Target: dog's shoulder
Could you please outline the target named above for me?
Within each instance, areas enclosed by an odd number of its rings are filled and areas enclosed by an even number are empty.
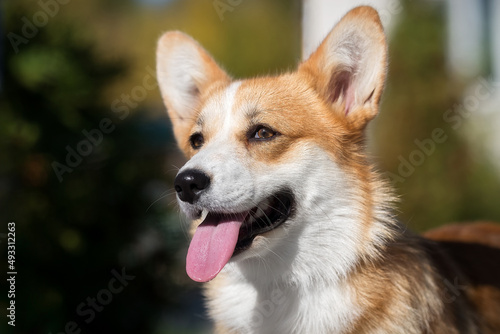
[[[500,248],[500,224],[484,221],[461,224],[451,224],[436,228],[426,232],[423,236],[429,239],[438,241],[457,242],[475,243],[495,248]]]
[[[476,223],[446,225],[426,232],[423,236],[432,241],[433,246],[429,252],[435,263],[443,274],[450,302],[454,302],[461,294],[465,294],[468,300],[482,317],[479,322],[484,333],[496,333],[500,332],[500,291],[500,224],[488,222],[474,222]]]

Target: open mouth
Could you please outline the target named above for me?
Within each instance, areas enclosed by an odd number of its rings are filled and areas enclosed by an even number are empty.
[[[233,256],[238,254],[250,247],[253,241],[256,236],[272,230],[279,226],[287,220],[292,212],[293,199],[289,192],[280,192],[265,200],[257,206],[250,210],[240,229],[238,239]]]
[[[205,282],[214,278],[232,257],[244,251],[250,247],[255,237],[270,231],[283,224],[293,212],[294,203],[292,194],[288,191],[281,191],[266,199],[250,210],[238,213],[219,213],[209,212],[202,223],[198,226],[189,247],[186,262],[186,271],[193,280],[200,282]]]

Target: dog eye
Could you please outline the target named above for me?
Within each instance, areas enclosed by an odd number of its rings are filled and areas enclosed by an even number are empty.
[[[190,138],[190,143],[193,149],[198,149],[202,147],[204,143],[204,138],[202,134],[200,133],[194,133]]]
[[[253,134],[252,139],[257,140],[263,140],[270,139],[277,135],[277,132],[267,127],[263,126],[259,126],[255,131]]]

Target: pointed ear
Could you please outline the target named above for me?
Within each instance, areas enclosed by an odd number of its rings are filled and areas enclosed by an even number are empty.
[[[305,73],[318,93],[333,110],[343,113],[351,124],[360,129],[364,128],[368,122],[376,116],[386,76],[387,58],[387,49],[385,35],[378,15],[375,9],[365,6],[354,9],[347,13],[331,31],[318,48],[299,68],[299,72]]]
[[[169,116],[173,124],[174,132],[177,141],[182,148],[184,140],[196,120],[202,100],[207,94],[209,88],[215,84],[226,84],[231,80],[211,57],[197,42],[187,35],[177,31],[165,33],[159,40],[157,50],[157,77],[162,97],[167,108]]]

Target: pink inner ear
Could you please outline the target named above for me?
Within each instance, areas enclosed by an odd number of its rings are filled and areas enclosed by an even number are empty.
[[[345,102],[345,115],[347,116],[354,104],[355,100],[355,87],[354,87],[352,71],[350,70],[343,70],[333,74],[331,78],[328,86],[329,94],[329,100],[332,104],[340,98],[342,98]]]
[[[351,109],[354,104],[355,96],[355,91],[354,86],[351,81],[348,86],[346,90],[344,91],[345,97],[344,95],[345,105],[345,115],[347,116]]]

